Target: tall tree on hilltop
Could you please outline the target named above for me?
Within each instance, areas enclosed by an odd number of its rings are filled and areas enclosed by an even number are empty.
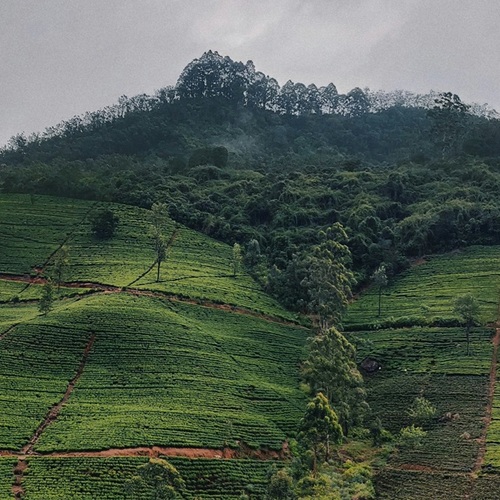
[[[450,92],[441,93],[437,99],[436,97],[434,107],[428,111],[428,115],[433,121],[431,132],[434,141],[437,147],[439,147],[442,157],[458,155],[461,151],[466,134],[469,115],[468,112],[470,107],[462,102],[459,96]]]

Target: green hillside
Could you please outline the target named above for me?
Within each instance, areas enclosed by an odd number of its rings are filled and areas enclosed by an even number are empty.
[[[50,274],[54,254],[63,243],[68,247],[70,264],[65,271],[64,281],[88,283],[125,287],[132,284],[134,288],[164,292],[171,295],[180,295],[187,298],[208,300],[241,307],[287,319],[294,320],[295,316],[289,313],[263,292],[257,284],[245,273],[233,277],[231,264],[232,248],[182,226],[178,227],[173,245],[169,249],[166,262],[162,266],[160,282],[156,283],[156,275],[152,265],[155,260],[150,211],[123,205],[109,204],[98,204],[81,201],[37,196],[33,205],[29,196],[1,194],[0,199],[0,244],[3,249],[0,259],[0,272],[22,275],[35,274],[38,267]],[[120,221],[115,235],[111,240],[100,241],[93,236],[91,230],[91,215],[104,207],[108,207],[118,216]],[[14,289],[13,283],[0,286],[0,296],[6,296],[9,291],[5,289],[12,287],[13,296],[23,288]],[[174,223],[169,221],[165,230],[166,235],[170,236],[174,230]],[[23,291],[19,298],[32,298]]]
[[[124,498],[123,484],[131,479],[144,459],[135,457],[168,448],[203,450],[211,457],[228,453],[244,456],[262,455],[259,461],[173,459],[186,484],[188,498],[238,498],[242,491],[261,496],[271,462],[266,461],[279,455],[286,440],[294,434],[305,404],[305,395],[299,389],[298,365],[303,357],[308,330],[292,322],[296,318],[267,296],[247,274],[231,274],[231,247],[181,227],[162,267],[161,281],[156,283],[154,273],[146,274],[130,287],[126,287],[151,267],[155,257],[151,241],[149,211],[117,205],[99,205],[111,208],[121,220],[114,238],[100,242],[90,233],[90,215],[99,208],[93,203],[37,196],[34,205],[28,196],[0,196],[0,249],[0,405],[0,498],[10,498],[19,486],[25,498]],[[68,250],[69,260],[51,312],[44,316],[38,313],[38,300],[47,277],[53,275],[54,256],[63,243]],[[130,449],[131,458],[112,458],[121,449]],[[13,470],[21,468],[28,466],[15,480]],[[97,453],[92,457],[77,456],[79,452]],[[110,458],[98,458],[101,450]],[[170,221],[167,232],[175,227]]]
[[[470,345],[471,356],[467,356],[466,337],[463,327],[447,326],[457,320],[453,312],[453,301],[459,294],[472,293],[480,302],[481,322],[494,322],[498,319],[500,247],[473,247],[463,251],[433,257],[419,263],[394,280],[382,291],[382,314],[378,317],[378,291],[370,288],[350,307],[346,323],[350,331],[348,337],[358,348],[357,354],[359,362],[369,359],[380,363],[376,373],[367,372],[365,379],[368,391],[368,401],[386,429],[397,435],[400,429],[413,423],[409,410],[416,397],[424,397],[436,407],[436,416],[423,427],[427,433],[420,446],[401,446],[389,456],[388,464],[377,473],[376,486],[379,496],[384,499],[463,498],[466,491],[473,498],[496,498],[485,493],[484,474],[498,465],[497,428],[498,385],[492,401],[489,390],[496,385],[496,367],[497,351],[491,342],[495,332],[493,328],[476,327],[472,330]],[[493,403],[493,421],[489,426],[488,407]],[[496,485],[500,477],[489,482]]]

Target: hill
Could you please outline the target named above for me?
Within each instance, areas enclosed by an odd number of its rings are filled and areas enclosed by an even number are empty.
[[[149,211],[107,204],[121,218],[114,238],[106,241],[97,241],[90,231],[90,220],[96,204],[65,199],[37,197],[33,206],[28,196],[1,196],[2,256],[0,279],[0,326],[2,424],[0,428],[1,498],[17,492],[25,498],[124,498],[125,486],[146,456],[185,456],[177,462],[188,487],[188,498],[211,491],[226,498],[237,498],[246,487],[262,491],[270,460],[285,455],[287,438],[292,435],[303,410],[304,396],[299,389],[298,363],[302,359],[307,330],[296,323],[295,318],[264,294],[244,272],[234,277],[229,271],[231,248],[182,227],[171,247],[158,284],[146,272],[155,258],[149,231]],[[69,260],[53,309],[46,315],[38,315],[37,303],[56,256],[64,244]],[[214,479],[206,485],[200,477],[212,468]],[[53,485],[53,473],[65,478]],[[239,457],[254,458],[260,462],[238,461]],[[138,498],[149,498],[146,486]],[[206,458],[201,469],[196,457]],[[100,475],[116,477],[110,483]],[[143,275],[132,287],[126,285]],[[167,231],[173,230],[173,222],[168,222]],[[228,458],[211,463],[217,457]]]
[[[394,499],[447,498],[465,498],[484,499],[495,498],[500,478],[497,474],[498,460],[497,440],[498,424],[496,411],[498,394],[497,363],[500,332],[498,328],[500,247],[472,247],[464,251],[432,257],[411,268],[382,291],[382,312],[378,316],[378,291],[372,288],[366,291],[350,308],[346,322],[349,340],[358,347],[358,362],[367,367],[365,374],[369,402],[385,428],[397,435],[401,429],[415,422],[410,410],[418,397],[427,399],[436,409],[436,415],[423,423],[426,434],[417,445],[399,445],[389,456],[387,465],[380,469],[376,478],[376,488],[380,498]],[[454,325],[453,300],[462,293],[472,293],[480,303],[481,323],[490,326],[474,328],[471,341],[471,355],[467,355],[466,336],[463,328]]]

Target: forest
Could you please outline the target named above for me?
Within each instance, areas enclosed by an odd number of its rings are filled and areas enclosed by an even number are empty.
[[[263,286],[290,308],[299,309],[304,305],[303,263],[308,250],[318,242],[318,231],[338,222],[346,229],[358,286],[362,286],[382,263],[391,276],[408,267],[409,259],[477,244],[489,245],[500,243],[500,208],[497,195],[500,185],[500,121],[495,111],[482,106],[464,104],[453,92],[414,95],[408,92],[381,93],[357,88],[342,96],[333,84],[319,88],[289,81],[280,88],[276,80],[255,70],[252,61],[244,64],[210,51],[187,65],[174,87],[161,88],[152,96],[121,97],[116,105],[72,119],[27,138],[20,133],[0,153],[0,182],[3,191],[54,195],[126,203],[149,209],[154,202],[165,202],[173,219],[228,243],[240,243],[246,252],[246,264]]]

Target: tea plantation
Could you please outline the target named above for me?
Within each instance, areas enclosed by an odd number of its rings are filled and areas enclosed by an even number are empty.
[[[358,361],[376,361],[375,371],[365,372],[369,403],[385,428],[397,436],[401,429],[415,422],[409,411],[416,397],[425,397],[436,409],[435,417],[423,424],[426,435],[418,445],[400,445],[389,455],[388,464],[376,475],[376,488],[380,498],[391,499],[499,498],[492,492],[486,494],[486,484],[497,485],[500,479],[490,474],[500,463],[500,455],[496,447],[499,440],[498,387],[493,402],[493,422],[486,429],[490,386],[496,382],[495,372],[490,373],[496,359],[492,341],[495,331],[493,327],[474,327],[471,333],[469,357],[464,328],[459,327],[453,309],[453,300],[459,295],[470,292],[479,300],[481,324],[491,324],[498,319],[500,276],[500,247],[473,247],[451,254],[430,257],[414,266],[382,290],[380,317],[378,313],[378,290],[369,289],[350,307],[346,323],[349,338],[357,347]],[[487,432],[486,456],[483,460]]]
[[[305,405],[305,395],[299,388],[298,366],[303,357],[308,330],[295,323],[296,318],[261,291],[258,285],[246,274],[231,275],[232,248],[179,226],[157,284],[149,217],[146,210],[117,205],[98,205],[87,202],[44,197],[0,196],[0,374],[0,499],[11,498],[20,491],[23,498],[40,499],[151,498],[152,491],[147,485],[130,496],[125,487],[147,458],[113,456],[113,450],[161,447],[199,448],[220,456],[223,448],[251,456],[250,449],[262,455],[259,459],[195,459],[167,457],[185,480],[185,498],[239,498],[242,493],[261,499],[272,463],[265,457],[279,454],[285,441],[294,434]],[[68,264],[64,267],[61,287],[54,286],[54,304],[46,316],[39,313],[37,304],[47,277],[55,278],[54,257],[63,244],[68,250]],[[89,225],[92,212],[110,206],[120,221],[115,237],[105,241],[94,238]],[[66,453],[107,451],[112,457],[61,456]],[[175,229],[171,221],[164,228],[167,235]]]
[[[263,499],[269,470],[288,438],[294,435],[305,404],[298,371],[308,334],[295,315],[278,306],[245,272],[232,276],[230,247],[169,221],[164,229],[167,239],[174,234],[157,283],[149,211],[136,208],[38,196],[1,195],[0,206],[0,500],[19,494],[27,500],[152,498],[151,485],[143,484],[130,490],[139,467],[168,448],[207,450],[207,458],[164,456],[177,469],[185,483],[184,498],[239,499],[242,494]],[[397,438],[400,430],[414,422],[409,411],[416,397],[426,397],[436,409],[435,417],[423,424],[426,434],[418,446],[397,445],[377,471],[375,483],[380,499],[493,499],[500,484],[500,387],[496,387],[494,324],[498,318],[500,275],[500,247],[473,247],[453,254],[429,257],[389,283],[382,291],[380,316],[377,290],[368,289],[351,305],[345,323],[349,340],[357,346],[358,362],[375,362],[375,368],[365,373],[369,404],[384,427]],[[481,326],[473,327],[467,356],[466,335],[452,309],[455,297],[470,291],[479,301]],[[54,259],[63,244],[68,250],[68,261],[50,313],[40,314],[37,305],[47,278],[55,276]],[[91,217],[102,208],[111,208],[120,219],[116,234],[109,240],[97,240],[91,233]],[[232,450],[240,458],[223,459],[223,450]]]

